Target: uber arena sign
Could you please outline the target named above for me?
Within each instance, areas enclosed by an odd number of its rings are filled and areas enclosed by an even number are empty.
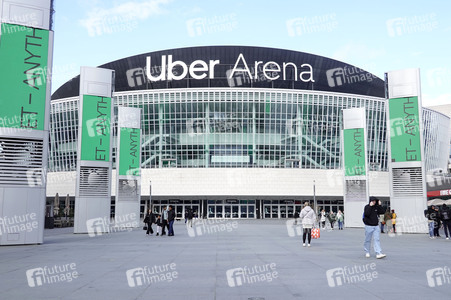
[[[194,79],[200,80],[205,78],[214,79],[215,70],[215,66],[221,64],[220,60],[210,60],[207,62],[199,59],[192,62],[189,66],[184,61],[173,61],[173,55],[162,55],[161,60],[161,71],[159,75],[155,76],[151,74],[152,67],[151,62],[152,59],[149,55],[146,59],[146,74],[148,79],[153,82],[157,81],[174,80],[181,80],[185,78],[189,72],[190,77]],[[292,62],[283,62],[281,67],[279,63],[272,61],[265,62],[256,60],[250,68],[241,52],[236,61],[232,70],[228,74],[230,80],[236,72],[245,73],[252,79],[258,80],[257,70],[260,69],[267,80],[278,80],[282,75],[282,80],[286,80],[286,76],[287,72],[294,71],[295,81],[314,82],[313,75],[313,69],[311,65],[306,63],[298,66]],[[181,72],[174,72],[174,67],[181,68]],[[251,68],[254,72],[251,72]]]

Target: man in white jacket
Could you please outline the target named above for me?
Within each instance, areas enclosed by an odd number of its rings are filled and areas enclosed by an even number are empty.
[[[303,229],[303,245],[305,248],[306,244],[306,239],[308,236],[308,247],[310,247],[311,239],[311,231],[316,221],[316,215],[314,211],[310,206],[308,202],[304,202],[304,208],[301,210],[300,217],[302,221]]]

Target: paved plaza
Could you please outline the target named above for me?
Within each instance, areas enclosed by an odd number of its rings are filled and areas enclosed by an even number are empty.
[[[227,220],[195,226],[187,230],[183,221],[176,222],[174,237],[145,236],[143,229],[128,230],[99,235],[72,234],[73,228],[49,229],[45,231],[44,245],[0,246],[0,281],[1,299],[170,299],[394,299],[451,299],[451,241],[443,239],[430,240],[426,234],[381,235],[382,251],[388,255],[385,259],[365,258],[362,248],[363,240],[363,229],[322,230],[320,240],[313,240],[310,248],[302,246],[299,227],[289,225],[283,220]]]

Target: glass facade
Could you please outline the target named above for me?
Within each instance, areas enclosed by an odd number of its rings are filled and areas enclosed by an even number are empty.
[[[142,109],[142,151],[141,164],[142,168],[164,168],[168,167],[189,168],[294,168],[317,169],[339,169],[341,165],[340,144],[340,134],[342,126],[342,109],[354,107],[366,107],[368,134],[368,149],[369,169],[375,171],[387,171],[386,118],[386,100],[381,98],[316,92],[255,89],[188,89],[190,90],[126,92],[114,93],[115,114],[118,106],[138,107]],[[49,171],[76,171],[78,124],[78,97],[51,101],[51,110]],[[448,144],[440,139],[440,131],[449,121],[446,116],[431,110],[423,109],[424,141],[426,170],[438,168],[442,160],[440,154],[447,151]],[[115,166],[117,130],[113,129],[113,168]]]
[[[167,91],[169,90],[114,93],[115,112],[118,106],[138,107],[142,109],[142,168],[163,168],[167,167],[190,168],[281,168],[336,169],[340,168],[340,133],[342,126],[342,109],[363,106],[367,108],[368,154],[370,170],[387,170],[386,129],[385,99],[370,97],[319,92],[258,89],[192,89]],[[78,97],[51,101],[51,118],[49,171],[74,171],[76,167],[76,159],[78,128]],[[113,164],[115,161],[116,133],[114,129],[113,134]]]

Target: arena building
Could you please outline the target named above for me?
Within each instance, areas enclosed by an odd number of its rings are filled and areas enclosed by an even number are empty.
[[[114,94],[115,113],[119,106],[138,107],[142,109],[141,205],[143,211],[149,200],[157,212],[165,203],[174,205],[178,217],[183,219],[185,209],[190,206],[201,216],[211,218],[289,218],[301,209],[301,203],[315,199],[319,209],[334,210],[343,209],[343,186],[342,155],[340,149],[342,122],[342,108],[365,107],[367,120],[370,194],[389,201],[389,189],[385,82],[367,71],[340,61],[302,52],[269,48],[237,46],[209,46],[165,50],[128,57],[99,66],[115,70],[115,90]],[[52,96],[48,183],[47,188],[48,204],[52,203],[55,194],[70,196],[74,201],[78,130],[79,76],[61,86]],[[427,171],[447,167],[449,152],[449,134],[449,116],[423,107],[424,142]],[[112,208],[114,213],[115,180],[113,171]],[[113,168],[115,165],[115,130],[113,130]]]

